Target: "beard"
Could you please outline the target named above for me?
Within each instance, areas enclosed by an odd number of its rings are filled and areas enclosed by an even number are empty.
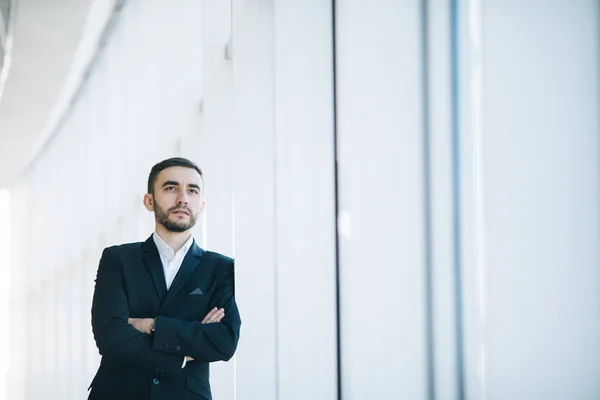
[[[157,204],[155,202],[154,212],[156,221],[160,224],[164,226],[168,231],[173,232],[179,233],[184,232],[192,228],[196,224],[197,216],[191,212],[191,210],[185,207],[180,207],[176,206],[171,208],[166,211]],[[189,221],[179,220],[174,221],[169,218],[171,213],[178,210],[184,210],[189,213]]]

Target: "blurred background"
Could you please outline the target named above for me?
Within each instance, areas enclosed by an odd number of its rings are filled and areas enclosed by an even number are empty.
[[[504,400],[600,399],[600,3],[594,0],[133,0],[0,0],[0,400],[83,399],[100,360],[91,332],[90,311],[96,269],[104,246],[145,239],[153,232],[153,217],[141,205],[151,165],[178,154],[199,163],[205,175],[207,209],[194,234],[201,246],[236,258],[236,294],[243,322],[238,354],[228,363],[213,363],[211,377],[215,400],[371,399]]]

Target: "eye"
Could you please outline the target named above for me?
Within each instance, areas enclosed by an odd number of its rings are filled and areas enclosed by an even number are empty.
[[[165,188],[166,191],[170,191],[175,190],[175,187],[171,186]]]
[[[198,190],[194,189],[190,189],[189,191],[194,194],[198,194],[199,193]]]

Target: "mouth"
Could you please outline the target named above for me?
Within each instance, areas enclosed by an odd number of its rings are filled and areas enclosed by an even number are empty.
[[[189,217],[190,213],[184,210],[176,210],[171,212],[174,214],[179,215],[188,215]]]

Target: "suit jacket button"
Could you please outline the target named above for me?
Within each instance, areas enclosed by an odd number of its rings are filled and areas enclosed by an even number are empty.
[[[154,378],[152,382],[156,385],[160,383],[160,381],[156,378]]]
[[[165,350],[168,350],[170,346],[168,344],[164,344],[164,346],[163,346]]]
[[[178,351],[180,351],[180,346],[175,346],[175,350]]]

